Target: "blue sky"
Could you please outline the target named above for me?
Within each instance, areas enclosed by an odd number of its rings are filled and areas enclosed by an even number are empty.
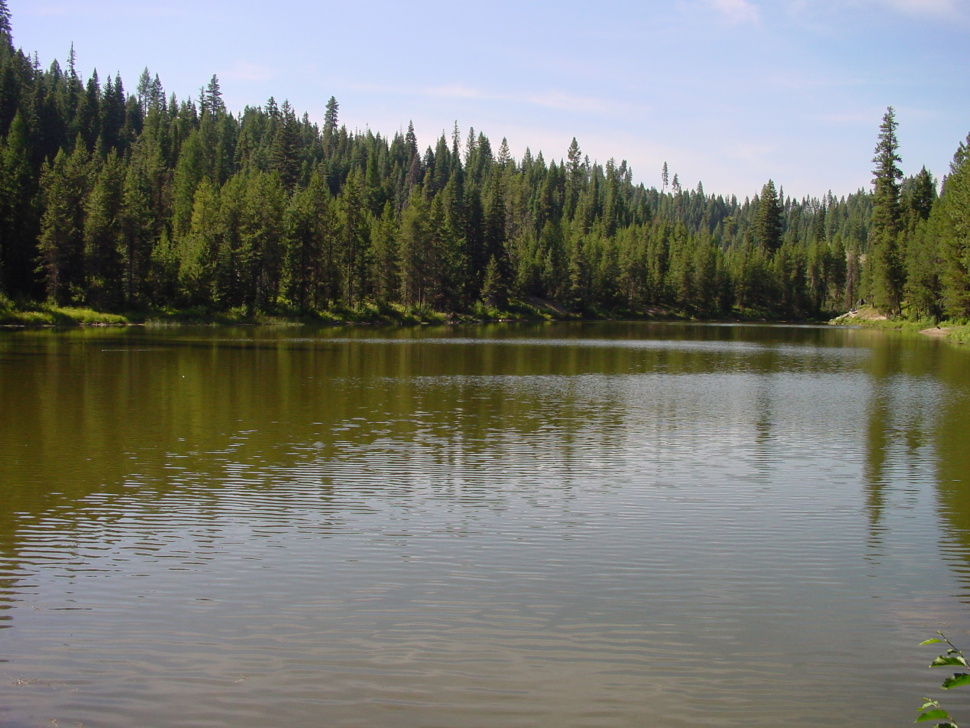
[[[794,197],[847,194],[870,185],[873,151],[883,113],[888,105],[896,107],[903,170],[912,175],[924,165],[939,178],[947,172],[953,152],[970,131],[970,0],[661,0],[535,3],[524,1],[413,0],[409,2],[304,0],[8,0],[16,46],[38,54],[42,66],[65,61],[74,42],[79,73],[120,74],[128,91],[134,91],[143,67],[158,74],[167,92],[188,98],[217,73],[230,111],[263,104],[271,95],[320,122],[328,97],[336,96],[343,124],[391,136],[413,122],[422,149],[458,123],[464,138],[471,126],[487,135],[496,149],[504,135],[517,159],[527,146],[549,159],[563,159],[573,136],[591,160],[627,159],[638,182],[659,187],[663,162],[691,189],[701,181],[707,193],[755,195],[769,178]]]

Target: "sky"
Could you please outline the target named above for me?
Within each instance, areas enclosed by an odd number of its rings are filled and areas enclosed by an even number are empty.
[[[8,0],[15,46],[37,56],[45,69],[56,59],[64,68],[73,42],[77,69],[85,81],[96,68],[102,80],[119,73],[128,92],[134,92],[143,68],[158,75],[167,93],[189,99],[216,74],[230,112],[264,104],[271,96],[321,124],[329,97],[339,102],[340,120],[351,131],[370,130],[390,138],[413,122],[420,147],[434,146],[441,134],[483,132],[496,150],[504,136],[517,160],[527,148],[549,161],[563,159],[573,137],[591,161],[627,160],[636,182],[660,188],[664,161],[684,187],[741,199],[757,194],[769,179],[795,199],[871,189],[873,151],[886,107],[895,107],[902,170],[909,176],[924,166],[939,179],[948,172],[954,152],[970,131],[970,0],[560,0],[556,2],[435,0],[311,0]]]

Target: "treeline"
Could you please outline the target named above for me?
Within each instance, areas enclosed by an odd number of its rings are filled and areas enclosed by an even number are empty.
[[[880,129],[875,158],[873,207],[867,251],[865,290],[877,307],[892,316],[939,320],[945,318],[963,322],[970,318],[970,135],[959,145],[939,197],[932,177],[924,168],[913,178],[904,180],[899,164],[895,112],[890,106],[885,115]]]
[[[875,234],[882,235],[877,192],[794,201],[768,181],[757,196],[741,201],[684,189],[663,165],[660,189],[637,184],[627,162],[599,164],[584,157],[575,139],[559,162],[526,152],[514,160],[504,138],[496,150],[484,133],[454,131],[421,150],[412,127],[389,138],[340,126],[338,102],[331,97],[322,126],[273,99],[235,115],[226,109],[215,75],[196,99],[178,101],[146,69],[132,94],[119,77],[79,79],[72,50],[64,69],[55,61],[48,70],[13,46],[5,1],[0,2],[0,295],[21,303],[48,300],[61,305],[86,305],[103,311],[193,307],[301,314],[377,300],[458,312],[484,304],[501,309],[512,299],[548,298],[578,312],[599,308],[621,313],[670,308],[706,317],[741,315],[812,318],[848,308],[861,297],[876,297],[884,306],[883,275],[870,253]],[[965,174],[960,160],[939,202],[932,177],[924,171],[908,180],[897,180],[892,232],[898,248],[886,258],[902,272],[896,309],[907,302],[926,315],[966,315],[954,305],[947,242],[958,229],[948,199]]]

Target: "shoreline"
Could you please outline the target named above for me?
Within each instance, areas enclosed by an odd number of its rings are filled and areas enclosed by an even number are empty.
[[[832,319],[829,323],[833,325],[855,326],[896,331],[907,334],[912,333],[957,345],[970,344],[970,325],[953,323],[945,321],[937,323],[930,320],[895,320],[891,319],[870,306],[864,306]]]
[[[753,311],[746,313],[736,312],[733,316],[709,318],[653,306],[641,311],[620,311],[595,310],[584,313],[572,313],[557,302],[529,298],[512,302],[508,309],[501,310],[482,306],[467,312],[440,312],[425,308],[408,308],[395,304],[367,303],[356,309],[338,309],[306,315],[249,314],[239,310],[216,312],[193,309],[137,312],[118,314],[95,311],[91,309],[42,305],[23,310],[14,308],[0,310],[0,330],[148,327],[205,326],[300,326],[341,327],[511,324],[516,323],[622,321],[712,323],[819,324],[885,329],[905,333],[915,333],[951,344],[970,344],[970,326],[941,322],[892,320],[870,307],[862,307],[828,320],[808,319],[804,320],[772,319]]]
[[[571,312],[558,302],[531,298],[512,301],[505,310],[479,305],[466,312],[436,311],[426,307],[405,307],[397,304],[367,303],[353,309],[338,309],[307,314],[250,314],[238,310],[218,312],[192,309],[134,312],[115,314],[81,308],[40,305],[26,309],[11,308],[0,311],[0,330],[55,328],[150,326],[317,326],[324,327],[355,326],[402,326],[512,323],[623,321],[718,323],[732,322],[745,323],[810,323],[825,324],[825,320],[785,320],[768,318],[757,311],[738,313],[732,316],[710,317],[658,307],[648,307],[639,311],[592,309],[582,312]]]

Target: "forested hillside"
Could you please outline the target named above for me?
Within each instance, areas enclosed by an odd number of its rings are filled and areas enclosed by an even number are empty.
[[[496,145],[482,132],[454,130],[422,145],[411,128],[390,138],[341,126],[337,101],[331,97],[322,126],[275,99],[235,114],[226,109],[215,75],[194,99],[178,100],[146,69],[132,94],[118,77],[79,79],[72,56],[43,70],[37,58],[14,48],[6,3],[0,2],[0,298],[22,306],[38,300],[115,312],[180,308],[299,314],[375,301],[459,312],[484,304],[501,309],[512,299],[549,298],[578,313],[595,309],[624,313],[671,309],[700,317],[761,316],[809,319],[845,310],[864,297],[891,314],[963,318],[970,315],[970,170],[967,144],[961,144],[939,200],[935,179],[924,169],[905,180],[898,168],[893,111],[888,111],[878,138],[874,191],[793,201],[770,180],[749,199],[726,198],[680,187],[677,175],[657,170],[659,189],[638,183],[626,162],[588,160],[575,139],[559,160],[526,151],[520,160],[511,156],[505,138]]]

